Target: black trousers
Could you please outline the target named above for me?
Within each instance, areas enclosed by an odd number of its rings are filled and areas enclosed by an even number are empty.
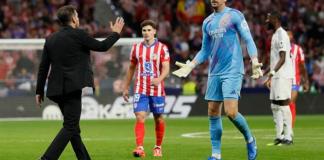
[[[74,92],[68,93],[64,95],[49,97],[52,100],[58,104],[62,113],[64,118],[63,127],[58,133],[57,135],[45,152],[41,159],[46,160],[56,160],[58,159],[68,143],[71,142],[74,151],[76,155],[78,160],[90,160],[90,157],[87,151],[85,146],[82,141],[80,134],[80,127],[79,125],[81,113],[81,90],[79,90]]]

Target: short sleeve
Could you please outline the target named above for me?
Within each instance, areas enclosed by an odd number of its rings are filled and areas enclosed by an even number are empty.
[[[161,62],[170,61],[170,57],[169,50],[167,46],[163,45],[162,47],[161,58]]]
[[[137,64],[136,51],[136,45],[135,43],[132,47],[130,54],[130,62],[134,64]]]

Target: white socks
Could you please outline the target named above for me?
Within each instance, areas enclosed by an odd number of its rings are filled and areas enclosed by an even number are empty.
[[[283,114],[284,132],[284,139],[289,140],[291,141],[292,139],[292,117],[290,109],[288,105],[286,106],[281,106],[281,107]]]
[[[212,154],[212,158],[213,157],[217,159],[221,159],[221,154],[220,154],[214,153],[216,154]]]
[[[272,114],[273,112],[273,117],[275,125],[276,133],[276,138],[279,139],[283,139],[282,135],[283,131],[283,114],[281,110],[281,107],[280,106],[275,104],[271,104]]]
[[[273,116],[275,124],[276,132],[276,138],[281,139],[292,140],[292,119],[291,112],[288,105],[286,106],[280,106],[275,104],[271,104],[271,108],[273,113]]]

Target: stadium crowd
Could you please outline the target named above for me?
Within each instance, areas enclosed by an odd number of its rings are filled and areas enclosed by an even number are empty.
[[[299,44],[303,47],[306,58],[306,65],[311,83],[311,92],[319,92],[324,85],[324,4],[319,0],[231,0],[228,5],[244,13],[257,46],[260,57],[259,58],[265,66],[269,66],[269,59],[271,31],[268,31],[265,25],[266,16],[268,12],[276,9],[282,12],[282,21],[285,28],[292,31],[297,44]],[[153,0],[107,0],[106,2],[116,15],[121,15],[124,17],[126,24],[122,34],[123,37],[141,37],[140,24],[144,19],[151,19],[156,21],[158,25],[157,37],[163,42],[169,46],[171,56],[172,64],[176,61],[184,61],[193,57],[200,48],[202,36],[201,29],[202,22],[205,17],[209,15],[212,11],[209,5],[209,0],[161,0],[157,1]],[[52,33],[58,30],[59,26],[56,21],[55,12],[60,6],[70,3],[75,5],[79,8],[80,27],[87,30],[90,34],[96,37],[102,37],[109,31],[106,26],[99,25],[98,21],[94,18],[95,4],[95,0],[5,0],[0,2],[0,38],[45,38]],[[38,65],[40,55],[40,51],[2,51],[0,53],[0,96],[8,95],[12,90],[24,90],[31,91],[35,83],[35,69]],[[121,93],[121,79],[125,74],[128,62],[129,46],[125,47],[116,47],[103,54],[93,54],[93,58],[95,65],[95,83],[102,88],[109,87],[113,88],[116,93]],[[189,79],[183,80],[183,83],[195,82],[196,87],[196,92],[203,93],[205,89],[208,64],[206,62],[195,69],[193,73]],[[245,88],[263,87],[264,78],[257,81],[253,81],[246,75],[243,84]],[[244,59],[246,74],[251,76],[251,70],[247,53],[244,51],[245,58]],[[175,77],[171,76],[170,83],[176,83]],[[12,92],[13,95],[18,92]]]

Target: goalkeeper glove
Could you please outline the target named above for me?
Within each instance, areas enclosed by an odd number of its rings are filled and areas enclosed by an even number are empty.
[[[196,65],[188,60],[186,63],[186,64],[178,62],[175,63],[176,65],[180,67],[181,68],[171,73],[179,77],[187,77],[192,70],[195,66]]]
[[[252,61],[252,74],[251,78],[253,79],[257,79],[263,76],[263,73],[261,69],[262,65],[262,63],[259,63],[257,58],[253,58]]]

